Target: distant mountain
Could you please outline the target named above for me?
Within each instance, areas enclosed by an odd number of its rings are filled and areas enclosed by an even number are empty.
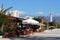
[[[53,20],[57,21],[55,22],[60,22],[60,16],[56,16],[58,17],[53,17]]]
[[[60,16],[54,16],[53,19],[54,20],[57,22],[60,22]],[[50,17],[45,17],[49,20],[47,21],[50,21]]]

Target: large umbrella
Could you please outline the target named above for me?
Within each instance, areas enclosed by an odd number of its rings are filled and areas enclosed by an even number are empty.
[[[37,24],[35,25],[39,24],[39,22],[31,18],[30,19],[24,20],[21,22],[24,24]]]

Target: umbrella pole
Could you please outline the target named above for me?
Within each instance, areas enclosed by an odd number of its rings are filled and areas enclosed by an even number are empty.
[[[39,29],[42,29],[41,24]]]
[[[48,23],[47,21],[47,30],[49,30]]]

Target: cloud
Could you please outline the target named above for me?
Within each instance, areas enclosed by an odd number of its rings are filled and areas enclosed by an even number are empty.
[[[17,13],[21,15],[23,15],[27,12],[23,11],[15,10],[11,10],[7,12],[7,14],[10,13]]]
[[[21,11],[17,11],[19,12],[19,14],[23,15],[27,12]]]
[[[11,10],[7,12],[6,11],[6,15],[12,14],[10,15],[13,16],[17,16],[18,14],[18,17],[22,17],[26,15],[26,12],[25,11],[15,10]]]
[[[13,10],[15,12],[20,14],[21,15],[22,15],[26,13],[25,11]]]
[[[17,10],[17,12],[19,15],[19,17],[24,17],[26,14],[26,12],[24,11]]]
[[[37,14],[43,14],[43,12],[37,12]]]
[[[36,14],[40,14],[41,15],[45,13],[41,12],[36,12]]]
[[[34,13],[36,14],[34,15],[39,16],[44,16],[44,12],[39,11]]]

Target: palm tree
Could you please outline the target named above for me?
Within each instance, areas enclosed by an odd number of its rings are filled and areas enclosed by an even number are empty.
[[[43,21],[39,18],[38,18],[34,17],[36,18],[32,18],[37,21],[41,22]]]
[[[11,9],[13,7],[10,7],[6,9],[3,8],[3,6],[2,4],[0,11],[0,22],[2,22],[1,27],[2,33],[3,31],[3,29],[4,25],[10,21],[8,17],[8,16],[5,15],[7,11]]]

